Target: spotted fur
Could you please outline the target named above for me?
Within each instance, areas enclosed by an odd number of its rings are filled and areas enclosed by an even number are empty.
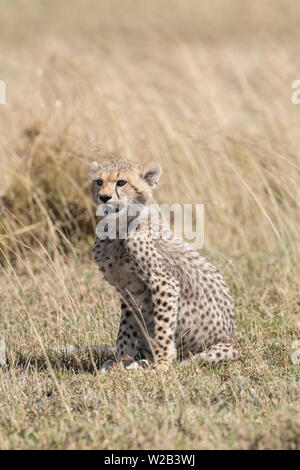
[[[126,196],[128,204],[139,203],[146,209],[139,218],[139,225],[129,232],[126,238],[113,240],[97,237],[94,246],[94,258],[107,281],[117,289],[121,298],[121,317],[117,341],[116,359],[128,365],[134,359],[145,356],[156,364],[162,364],[178,359],[186,359],[195,355],[201,357],[206,363],[213,364],[237,359],[238,353],[233,343],[235,326],[234,304],[229,289],[215,267],[205,258],[183,241],[171,235],[167,238],[154,236],[148,223],[147,209],[153,201],[152,190],[157,185],[161,172],[160,165],[154,164],[145,168],[124,160],[112,160],[102,164],[94,163],[91,170],[93,199],[97,204],[101,203],[101,197],[104,193],[110,197],[110,203],[117,208]],[[117,183],[120,179],[127,182],[123,187],[118,188]],[[104,370],[112,365],[111,361],[104,365]],[[160,225],[159,230],[166,229]],[[97,184],[101,179],[102,185]]]

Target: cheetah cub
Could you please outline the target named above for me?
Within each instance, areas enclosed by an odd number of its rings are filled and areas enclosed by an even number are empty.
[[[126,236],[117,228],[115,237],[109,237],[105,232],[99,233],[95,241],[93,251],[95,260],[107,281],[117,289],[121,298],[121,319],[117,339],[115,358],[104,363],[102,368],[105,372],[117,361],[121,361],[127,369],[140,367],[149,361],[156,365],[164,365],[176,359],[184,360],[193,357],[199,357],[205,362],[213,365],[224,361],[233,361],[237,359],[238,353],[233,343],[235,323],[234,305],[229,289],[215,267],[206,259],[182,240],[174,237],[161,222],[154,230],[149,219],[149,208],[153,206],[152,190],[156,187],[161,175],[161,167],[157,163],[144,167],[125,160],[110,159],[101,164],[94,162],[91,168],[91,189],[93,198],[99,208],[103,208],[101,224],[114,222],[120,227],[121,214],[126,214],[127,227]],[[131,218],[130,209],[137,204],[140,209],[139,214]]]

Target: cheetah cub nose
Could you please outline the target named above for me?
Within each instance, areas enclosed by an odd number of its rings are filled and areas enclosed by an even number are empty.
[[[102,201],[105,203],[113,197],[111,196],[106,194],[104,195],[100,195],[101,202]]]

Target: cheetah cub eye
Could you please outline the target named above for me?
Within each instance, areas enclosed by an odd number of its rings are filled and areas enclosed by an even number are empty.
[[[99,180],[96,180],[97,185],[100,187],[102,186],[103,182],[101,179],[97,179]]]
[[[124,186],[127,182],[128,181],[122,180],[118,180],[116,184],[117,184],[118,187],[120,187]]]

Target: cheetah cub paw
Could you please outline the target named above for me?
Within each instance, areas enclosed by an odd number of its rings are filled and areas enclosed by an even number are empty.
[[[150,365],[149,361],[145,359],[140,359],[142,360],[134,361],[130,364],[125,367],[126,370],[130,370],[145,369],[150,367]]]
[[[130,370],[145,369],[150,368],[150,363],[147,359],[142,359],[137,361],[129,360],[122,360],[121,362],[126,370]],[[115,366],[118,364],[115,360],[111,359],[104,362],[100,370],[103,374],[107,373],[109,371]]]

